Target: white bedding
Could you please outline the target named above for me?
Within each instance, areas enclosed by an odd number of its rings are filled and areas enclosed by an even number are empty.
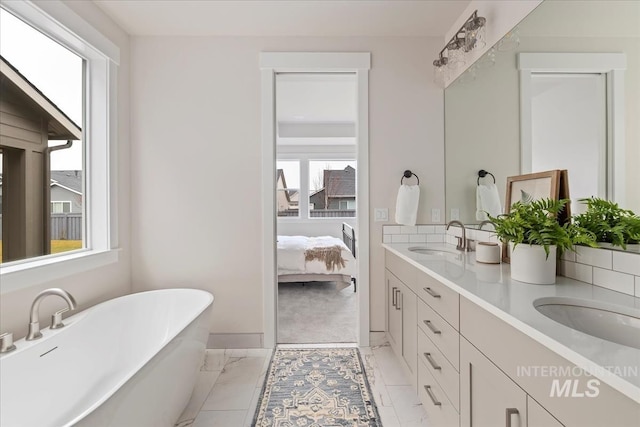
[[[295,274],[341,274],[353,276],[355,272],[355,260],[348,248],[340,239],[329,236],[312,237],[302,236],[278,236],[277,251],[278,275]],[[335,246],[336,244],[342,248],[341,255],[345,262],[345,268],[338,266],[332,270],[328,270],[324,262],[319,260],[305,261],[305,250],[313,248]]]

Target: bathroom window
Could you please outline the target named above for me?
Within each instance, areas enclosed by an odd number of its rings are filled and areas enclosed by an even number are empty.
[[[117,252],[111,249],[117,247],[117,213],[112,202],[117,198],[116,179],[110,172],[117,170],[116,159],[110,154],[114,151],[118,132],[113,119],[118,115],[116,101],[119,48],[67,7],[39,7],[30,2],[3,2],[0,8],[0,53],[2,57],[2,80],[0,102],[3,127],[0,137],[0,196],[2,200],[1,234],[0,293],[32,285],[45,278],[53,280],[117,261]],[[64,254],[55,253],[53,239],[64,243],[57,247]],[[14,127],[4,126],[11,120]]]
[[[0,147],[3,151],[1,171],[3,176],[2,191],[5,201],[1,215],[2,230],[0,259],[3,263],[78,249],[84,247],[82,201],[84,195],[82,179],[83,161],[83,137],[82,133],[85,61],[81,57],[35,29],[7,11],[0,8],[0,52],[2,64],[2,83],[0,87],[0,110],[3,126],[0,132]],[[80,205],[77,216],[58,222],[52,214],[71,213],[71,202],[51,202],[52,196],[78,199]],[[51,215],[43,207],[51,204]],[[71,222],[77,223],[72,229],[65,226]]]

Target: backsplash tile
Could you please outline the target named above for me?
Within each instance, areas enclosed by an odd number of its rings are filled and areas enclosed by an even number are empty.
[[[586,247],[584,246],[578,246],[576,249],[576,261],[582,264],[586,264],[606,269],[612,269],[612,251],[604,249]]]
[[[635,293],[634,276],[616,271],[593,267],[593,284],[616,291],[632,295]]]
[[[593,267],[589,265],[581,264],[570,261],[564,260],[559,260],[559,274],[563,276],[571,278],[577,280],[589,283],[593,283]]]
[[[640,258],[637,254],[633,253],[629,253],[618,251],[612,251],[613,259],[613,270],[635,275],[640,277]]]
[[[391,236],[392,238],[392,243],[408,243],[409,241],[409,235],[405,234],[395,234]]]
[[[629,295],[640,297],[640,253],[616,251],[578,246],[575,251],[565,251],[558,262],[558,274],[570,278]],[[454,235],[461,235],[461,228],[453,227],[446,231],[445,225],[419,225],[413,226],[383,225],[383,243],[445,243],[457,246],[457,239]],[[468,228],[466,232],[466,237],[477,242],[486,241],[500,243],[496,235],[491,230],[479,230]]]

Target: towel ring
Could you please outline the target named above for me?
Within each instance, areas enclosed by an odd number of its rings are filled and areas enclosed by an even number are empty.
[[[415,174],[409,170],[405,170],[401,179],[401,186],[403,183],[403,179],[406,178],[410,178],[413,176],[415,176],[417,180],[417,184],[419,185],[419,177]]]
[[[477,184],[479,187],[479,182],[480,178],[484,178],[487,175],[491,175],[492,179],[493,177],[493,182],[495,185],[496,181],[495,176],[491,173],[485,170],[481,170],[479,171],[478,172]]]

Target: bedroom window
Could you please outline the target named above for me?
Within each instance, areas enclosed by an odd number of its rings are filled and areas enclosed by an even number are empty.
[[[300,161],[277,161],[276,170],[277,196],[276,194],[277,208],[277,215],[280,217],[299,217],[300,183]]]
[[[343,161],[329,160],[310,160],[309,165],[309,183],[310,187],[309,206],[309,217],[314,218],[347,218],[356,216],[356,160]]]

